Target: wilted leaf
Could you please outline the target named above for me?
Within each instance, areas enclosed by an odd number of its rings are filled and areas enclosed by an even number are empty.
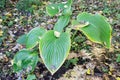
[[[31,72],[35,67],[38,61],[38,56],[37,52],[34,52],[24,49],[20,51],[14,56],[13,63],[13,68],[15,72],[18,72],[24,69],[26,69],[30,67],[31,67],[31,71],[30,69]]]
[[[84,27],[81,27],[79,30],[83,32],[88,38],[89,39],[94,42],[103,44],[108,48],[110,48],[111,44],[111,34],[112,30],[110,25],[106,20],[106,18],[102,16],[97,14],[94,15],[87,13],[84,12],[82,13],[77,16],[77,20],[80,22],[86,22],[84,23],[88,22],[90,24]]]
[[[42,58],[45,65],[52,74],[54,74],[61,66],[65,60],[69,53],[70,47],[70,43],[71,43],[70,39],[70,35],[67,33],[61,33],[60,37],[59,38],[54,35],[54,31],[52,30],[47,32],[43,35],[43,36],[40,41],[39,50],[40,48],[40,54]]]

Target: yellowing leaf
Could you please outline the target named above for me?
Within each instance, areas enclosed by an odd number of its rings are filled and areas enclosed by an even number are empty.
[[[117,77],[116,80],[120,80],[120,77]]]
[[[0,23],[4,20],[0,19]]]
[[[113,75],[112,74],[109,70],[109,75]]]
[[[47,5],[47,2],[45,1],[41,3],[43,3],[43,4]]]
[[[3,36],[3,32],[4,31],[0,30],[0,36]]]
[[[37,5],[33,5],[31,6],[35,9],[37,9]]]
[[[9,13],[4,14],[8,17],[11,17],[12,15],[12,14],[8,12]]]
[[[91,70],[89,68],[86,73],[89,74],[91,74]]]

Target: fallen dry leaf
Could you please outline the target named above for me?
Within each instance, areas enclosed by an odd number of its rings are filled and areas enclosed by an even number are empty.
[[[3,32],[4,31],[0,30],[0,36],[3,36]]]

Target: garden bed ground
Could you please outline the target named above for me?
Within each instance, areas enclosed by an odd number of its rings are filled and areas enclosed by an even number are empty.
[[[108,20],[111,25],[113,30],[112,33],[112,42],[111,40],[112,45],[110,49],[111,50],[109,50],[102,46],[98,44],[93,43],[87,39],[81,32],[77,32],[73,31],[72,37],[73,37],[74,42],[72,41],[71,51],[70,52],[69,56],[62,67],[53,75],[51,75],[42,62],[38,62],[37,66],[33,72],[36,76],[38,80],[120,80],[120,58],[118,62],[116,60],[118,56],[119,54],[120,56],[120,1],[118,0],[74,0],[73,6],[73,12],[72,19],[74,19],[78,13],[86,11],[87,12],[94,13],[98,13],[103,15],[108,18]],[[27,13],[18,11],[14,6],[16,4],[11,3],[12,7],[7,5],[5,9],[0,10],[0,80],[15,80],[19,77],[13,71],[11,62],[16,52],[25,47],[17,43],[16,41],[18,37],[26,33],[35,27],[41,26],[47,29],[52,29],[56,21],[56,17],[49,17],[45,12],[45,5],[49,3],[49,1],[43,0],[41,6],[40,6],[37,11],[36,9],[34,14]],[[22,77],[26,77],[27,75],[23,73]],[[62,1],[58,0],[58,3]],[[78,33],[81,33],[81,34],[78,35]]]

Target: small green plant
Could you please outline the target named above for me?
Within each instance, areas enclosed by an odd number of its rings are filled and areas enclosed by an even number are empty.
[[[5,1],[7,0],[0,0],[0,9],[5,7]]]
[[[117,57],[116,62],[120,63],[120,54],[117,54]]]
[[[66,69],[67,68],[72,64],[72,65],[76,65],[78,63],[79,59],[77,58],[73,58],[69,60],[68,60],[65,65]]]
[[[37,7],[38,6],[41,4],[40,0],[19,0],[16,5],[16,6],[19,11],[23,11],[33,13],[33,12]]]
[[[33,67],[31,68],[31,72],[35,67],[38,61],[38,55],[35,46],[39,44],[40,55],[42,59],[43,62],[47,68],[52,74],[53,75],[62,65],[66,59],[69,54],[70,49],[71,45],[71,34],[70,34],[72,29],[81,31],[83,33],[87,36],[88,39],[94,42],[99,43],[103,45],[107,48],[110,48],[111,42],[111,32],[112,30],[110,24],[108,23],[106,18],[101,15],[97,14],[92,14],[84,12],[79,14],[78,15],[76,19],[77,20],[72,20],[71,26],[67,27],[66,27],[70,21],[72,13],[72,9],[71,4],[72,6],[72,0],[68,0],[67,2],[55,4],[51,4],[46,7],[46,10],[49,16],[56,16],[54,15],[58,14],[58,21],[56,22],[54,27],[53,30],[45,30],[44,28],[38,27],[37,27],[33,29],[27,34],[24,35],[17,40],[17,42],[26,45],[27,50],[26,48],[18,52],[15,56],[13,60],[13,68],[15,72],[18,72],[29,67]]]

